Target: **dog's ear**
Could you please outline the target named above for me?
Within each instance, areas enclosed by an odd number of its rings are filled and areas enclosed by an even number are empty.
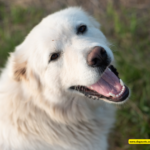
[[[13,53],[11,53],[11,55],[10,59],[12,67],[11,70],[12,68],[13,78],[17,81],[19,81],[23,79],[27,79],[27,59],[26,59],[24,54],[20,51],[16,51]]]
[[[14,79],[18,81],[20,81],[22,79],[26,79],[27,75],[26,77],[27,70],[26,65],[27,67],[27,62],[26,61],[24,62],[20,62],[20,60],[18,60],[22,58],[17,58],[14,60],[13,72],[14,74]]]
[[[13,79],[19,82],[20,81],[22,81],[28,85],[28,87],[32,87],[32,90],[36,90],[41,88],[41,83],[38,75],[33,70],[30,63],[30,66],[29,63],[29,57],[27,51],[24,46],[25,45],[21,45],[16,48],[15,52],[11,53],[11,55],[8,63],[11,64],[11,69],[12,74],[11,75]]]

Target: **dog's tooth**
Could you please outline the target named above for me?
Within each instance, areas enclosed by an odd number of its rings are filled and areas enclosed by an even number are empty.
[[[123,87],[124,85],[124,84],[122,80],[120,78],[120,83]]]
[[[91,86],[90,87],[93,91],[93,87]]]
[[[110,96],[115,97],[115,94],[109,93]]]
[[[110,70],[112,69],[108,68],[109,71],[112,71]]]
[[[125,88],[125,86],[123,86],[123,91]]]

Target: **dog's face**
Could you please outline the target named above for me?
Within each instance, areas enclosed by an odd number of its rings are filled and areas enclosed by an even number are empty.
[[[48,101],[52,102],[57,103],[61,102],[62,98],[68,95],[72,95],[82,97],[88,97],[92,99],[99,99],[104,100],[109,102],[120,103],[128,97],[129,93],[128,89],[119,78],[116,70],[111,64],[113,60],[113,55],[108,43],[104,35],[99,29],[99,25],[93,18],[89,16],[82,10],[78,8],[70,8],[65,10],[58,12],[43,19],[41,23],[34,28],[22,44],[18,46],[14,56],[15,58],[15,75],[17,81],[25,80],[30,83],[34,87],[38,88],[39,86],[42,93]]]

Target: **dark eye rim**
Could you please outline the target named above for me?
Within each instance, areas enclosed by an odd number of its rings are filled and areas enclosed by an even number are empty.
[[[84,34],[87,30],[87,25],[83,24],[77,27],[77,34]]]
[[[54,53],[53,53],[50,55],[49,62],[57,60],[60,56],[60,52],[56,52]],[[57,57],[51,58],[55,55],[57,55]]]

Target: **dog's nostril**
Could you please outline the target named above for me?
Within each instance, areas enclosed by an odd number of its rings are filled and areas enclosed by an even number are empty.
[[[94,65],[98,64],[99,60],[98,58],[94,58],[93,60],[92,58],[92,66],[96,66]]]
[[[100,54],[103,55],[101,56],[106,55],[106,51],[102,46],[100,49]]]
[[[101,59],[104,60],[107,58],[107,54],[105,49],[102,47],[101,46],[100,53]]]

